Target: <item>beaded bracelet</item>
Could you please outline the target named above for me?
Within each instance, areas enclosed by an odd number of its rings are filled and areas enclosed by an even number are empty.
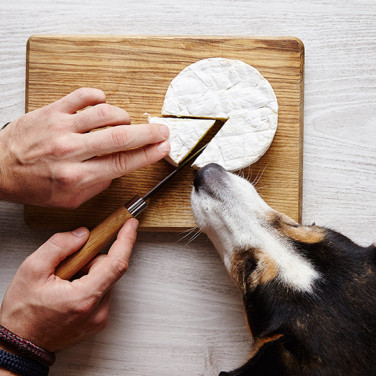
[[[31,342],[23,338],[18,336],[0,324],[0,341],[10,346],[26,356],[35,360],[41,363],[46,366],[50,366],[54,363],[56,358],[55,354],[46,350],[35,345]]]
[[[22,357],[23,356],[14,355],[0,349],[0,367],[21,376],[47,376],[49,372],[49,368],[33,360]]]

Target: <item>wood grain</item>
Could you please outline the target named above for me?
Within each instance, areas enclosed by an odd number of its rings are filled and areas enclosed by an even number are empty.
[[[263,198],[274,208],[284,212],[296,220],[301,221],[303,97],[304,46],[295,38],[205,37],[81,36],[36,36],[29,38],[27,53],[26,110],[30,111],[45,105],[82,86],[92,86],[104,90],[107,95],[107,102],[125,109],[129,112],[133,123],[146,123],[145,111],[154,116],[160,115],[165,93],[170,82],[185,67],[198,60],[218,56],[233,59],[239,59],[255,67],[268,79],[276,93],[279,105],[279,116],[277,133],[270,149],[259,161],[243,172],[252,179],[263,173],[258,184],[266,188],[262,191]],[[173,169],[165,160],[114,181],[110,188],[74,211],[29,207],[25,207],[25,220],[30,226],[60,230],[68,230],[78,226],[93,227],[131,197],[137,194],[144,194]],[[140,229],[155,231],[178,231],[194,226],[189,199],[195,170],[187,168],[151,200],[149,208],[140,217]]]
[[[376,4],[374,0],[251,0],[182,1],[170,0],[117,0],[99,1],[2,0],[0,4],[0,119],[2,124],[22,115],[25,109],[25,46],[30,35],[38,33],[205,35],[295,35],[304,41],[306,55],[305,66],[303,222],[329,226],[349,236],[355,241],[365,246],[376,240],[376,111]],[[183,234],[159,233],[141,233],[138,237],[129,270],[114,289],[109,326],[101,333],[57,355],[57,361],[50,371],[50,376],[125,376],[168,376],[176,374],[180,376],[217,376],[220,371],[234,369],[247,359],[251,345],[244,322],[240,298],[211,243],[203,236],[188,244],[189,236],[181,241]],[[0,202],[0,296],[2,296],[22,261],[51,235],[51,231],[31,229],[24,224],[22,205]]]

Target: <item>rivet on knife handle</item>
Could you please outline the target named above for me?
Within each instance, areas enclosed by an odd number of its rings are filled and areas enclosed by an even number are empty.
[[[140,196],[136,196],[126,204],[118,209],[93,229],[90,233],[89,238],[85,245],[79,250],[64,260],[56,269],[55,274],[62,279],[70,279],[89,262],[107,245],[114,239],[123,225],[128,219],[136,216],[142,212],[147,206],[146,202]]]

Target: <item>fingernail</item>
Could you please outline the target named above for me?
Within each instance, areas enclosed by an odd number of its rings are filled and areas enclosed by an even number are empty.
[[[167,139],[169,136],[169,128],[165,125],[161,125],[160,127],[160,131],[163,137]]]
[[[71,232],[73,233],[73,234],[78,237],[82,237],[87,234],[87,229],[83,227],[81,227]]]
[[[165,153],[169,151],[170,149],[170,145],[168,141],[165,141],[160,144],[159,143],[158,149],[161,153]]]
[[[132,220],[132,225],[133,229],[137,231],[139,225],[139,221],[137,219],[133,219],[135,220]]]

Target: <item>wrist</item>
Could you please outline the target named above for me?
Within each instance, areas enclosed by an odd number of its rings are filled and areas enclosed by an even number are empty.
[[[4,351],[10,352],[15,355],[20,355],[34,360],[43,365],[48,367],[52,365],[55,361],[55,354],[42,348],[38,346],[26,339],[19,336],[8,329],[0,324],[0,345],[8,347]],[[12,349],[9,351],[9,346]]]

